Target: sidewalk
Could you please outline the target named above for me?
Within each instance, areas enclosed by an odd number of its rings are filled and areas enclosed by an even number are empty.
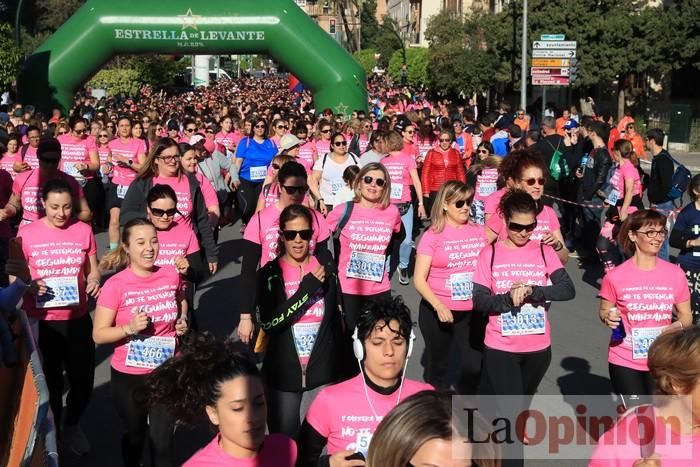
[[[687,167],[693,174],[700,173],[700,152],[680,152],[672,151],[671,154],[673,158]],[[651,165],[651,161],[645,161],[641,160],[642,167],[647,171],[649,170]]]

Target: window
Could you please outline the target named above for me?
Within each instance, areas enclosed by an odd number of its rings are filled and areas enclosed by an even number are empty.
[[[327,14],[326,15],[330,13],[330,6],[328,2],[326,1],[325,1],[322,8],[323,14]]]
[[[295,0],[295,3],[300,7],[306,7],[307,1],[305,0]]]

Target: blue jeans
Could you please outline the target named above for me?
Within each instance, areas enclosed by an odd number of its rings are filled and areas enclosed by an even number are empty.
[[[674,201],[668,201],[663,203],[657,204],[653,208],[667,216],[676,208]],[[659,252],[658,257],[664,260],[669,261],[669,236],[668,234],[667,234]],[[672,226],[668,226],[669,234],[672,228]]]
[[[404,239],[399,248],[399,263],[398,267],[402,269],[407,269],[409,265],[411,252],[412,252],[412,243],[413,221],[414,220],[413,213],[414,209],[411,203],[408,210],[401,218],[406,234]]]

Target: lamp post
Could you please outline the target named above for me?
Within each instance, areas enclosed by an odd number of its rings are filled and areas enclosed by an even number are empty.
[[[528,0],[524,0],[523,7],[523,23],[522,32],[521,55],[521,79],[520,102],[521,109],[526,109],[527,101],[527,27],[527,20]]]

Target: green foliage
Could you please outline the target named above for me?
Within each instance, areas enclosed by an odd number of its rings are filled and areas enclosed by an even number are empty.
[[[428,84],[428,49],[422,48],[410,48],[406,49],[407,79],[407,84],[414,87]],[[400,82],[401,76],[401,69],[403,62],[403,50],[397,50],[391,57],[388,70],[389,76],[396,82]]]
[[[391,17],[385,16],[382,23],[376,49],[381,54],[380,63],[381,66],[387,66],[390,59],[395,51],[402,49],[404,45],[397,28]]]
[[[19,69],[21,57],[21,53],[14,40],[11,28],[8,24],[4,23],[0,25],[0,90],[5,90],[16,78]]]
[[[358,63],[363,69],[367,75],[371,74],[372,70],[376,64],[375,58],[376,50],[374,49],[364,49],[354,53],[353,56]]]
[[[115,95],[123,93],[128,96],[132,96],[136,95],[142,83],[138,70],[131,68],[126,68],[118,69],[104,69],[100,71],[88,82],[88,86],[92,88],[106,88],[108,95]]]
[[[361,46],[365,49],[375,49],[379,41],[380,31],[380,26],[376,18],[377,0],[367,0],[361,5],[360,14],[360,28]]]
[[[142,83],[162,87],[172,85],[177,74],[185,71],[186,67],[190,65],[191,60],[187,57],[176,61],[173,57],[158,55],[141,55],[124,58],[121,62],[122,66],[136,70]]]
[[[21,16],[22,21],[21,34],[21,44],[23,53],[29,55],[72,16],[87,0],[42,0],[32,2],[24,1]]]

